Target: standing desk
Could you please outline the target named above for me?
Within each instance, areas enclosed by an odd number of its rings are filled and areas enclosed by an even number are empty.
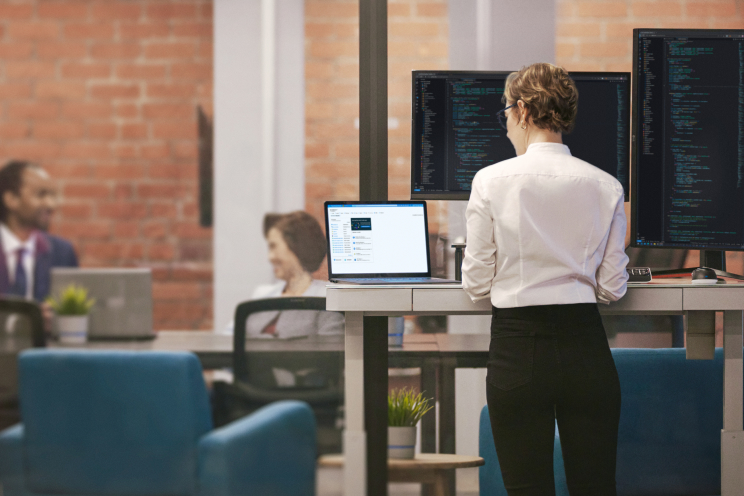
[[[491,314],[491,304],[487,298],[474,304],[461,288],[452,285],[368,286],[332,284],[327,287],[327,310],[346,312],[345,368],[346,429],[343,437],[345,454],[344,493],[348,496],[376,496],[387,492],[387,448],[386,443],[387,413],[386,408],[388,356],[387,351],[387,317],[405,315],[434,315]],[[722,496],[744,496],[744,365],[742,353],[744,325],[744,284],[731,283],[726,285],[694,286],[687,281],[681,283],[661,280],[646,284],[630,284],[624,298],[607,306],[599,305],[603,314],[631,315],[665,314],[684,315],[688,359],[712,359],[715,345],[715,312],[723,311],[724,349],[723,426],[721,437]]]

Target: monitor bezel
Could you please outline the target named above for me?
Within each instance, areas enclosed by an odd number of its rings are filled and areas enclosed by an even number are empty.
[[[389,200],[385,201],[328,201],[324,202],[324,210],[327,252],[326,256],[328,275],[329,281],[339,278],[382,278],[405,277],[432,277],[428,223],[428,214],[426,201],[420,200]],[[366,204],[370,205],[405,204],[423,205],[425,234],[427,272],[403,273],[376,273],[352,274],[332,273],[329,219],[328,208],[337,205],[364,205]]]
[[[442,192],[414,192],[414,185],[416,122],[415,101],[416,93],[416,77],[420,74],[425,74],[462,76],[471,74],[504,76],[504,78],[515,71],[467,71],[457,70],[453,71],[445,70],[412,70],[411,127],[410,192],[410,200],[434,200],[469,201],[470,191]],[[632,73],[623,71],[569,71],[569,76],[590,77],[606,76],[611,77],[627,77],[630,92],[632,92]],[[628,190],[632,190],[632,183],[633,179],[631,166],[632,162],[629,162],[629,185]],[[624,202],[628,202],[632,191],[624,191]],[[628,117],[631,121],[629,125],[630,133],[632,137],[632,117]],[[632,155],[632,148],[629,148],[629,155]]]
[[[652,32],[664,35],[682,37],[689,35],[693,37],[701,37],[722,38],[721,34],[730,33],[739,33],[744,38],[744,29],[690,29],[634,28],[633,33],[633,60],[631,82],[632,80],[631,109],[631,134],[630,165],[631,169],[630,184],[631,201],[630,210],[631,214],[630,225],[630,247],[648,249],[674,249],[724,251],[744,251],[743,247],[731,247],[727,246],[715,247],[708,245],[647,245],[638,243],[637,222],[637,203],[639,182],[637,176],[638,172],[637,165],[638,136],[641,132],[637,125],[639,100],[638,71],[639,63],[639,41],[641,37],[641,33]]]

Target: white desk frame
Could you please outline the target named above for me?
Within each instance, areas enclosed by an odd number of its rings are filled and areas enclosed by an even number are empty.
[[[724,357],[723,426],[721,437],[722,496],[744,496],[744,363],[742,353],[744,329],[744,284],[719,285],[702,287],[689,284],[630,284],[626,296],[618,302],[599,308],[604,314],[678,314],[685,315],[688,359],[712,359],[715,345],[714,312],[722,311],[724,318]],[[383,316],[447,314],[491,314],[491,305],[488,299],[473,304],[461,288],[450,286],[385,286],[329,285],[327,291],[327,309],[346,313],[345,369],[346,427],[344,434],[344,494],[348,496],[363,496],[367,494],[366,469],[366,446],[367,434],[364,419],[364,336],[363,316]],[[385,433],[369,433],[378,436]]]

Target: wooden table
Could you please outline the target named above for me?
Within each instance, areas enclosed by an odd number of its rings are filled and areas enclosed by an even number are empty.
[[[420,453],[413,460],[388,459],[388,482],[414,482],[431,486],[431,493],[435,496],[453,496],[450,482],[453,478],[455,469],[483,466],[485,463],[482,457],[449,454]],[[344,464],[344,458],[342,454],[321,456],[318,463],[320,467],[333,467],[342,468]]]

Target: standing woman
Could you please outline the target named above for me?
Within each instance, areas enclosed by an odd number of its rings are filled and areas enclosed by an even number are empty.
[[[501,121],[518,156],[483,169],[475,176],[467,209],[467,245],[463,268],[463,287],[474,301],[490,297],[492,304],[491,343],[487,374],[487,398],[494,440],[508,495],[554,495],[553,454],[554,424],[557,420],[570,495],[616,496],[615,475],[620,402],[619,380],[596,304],[619,300],[625,293],[627,279],[624,246],[626,223],[623,188],[615,178],[582,160],[572,157],[561,136],[574,128],[579,92],[563,68],[539,62],[509,75],[505,84]]]

